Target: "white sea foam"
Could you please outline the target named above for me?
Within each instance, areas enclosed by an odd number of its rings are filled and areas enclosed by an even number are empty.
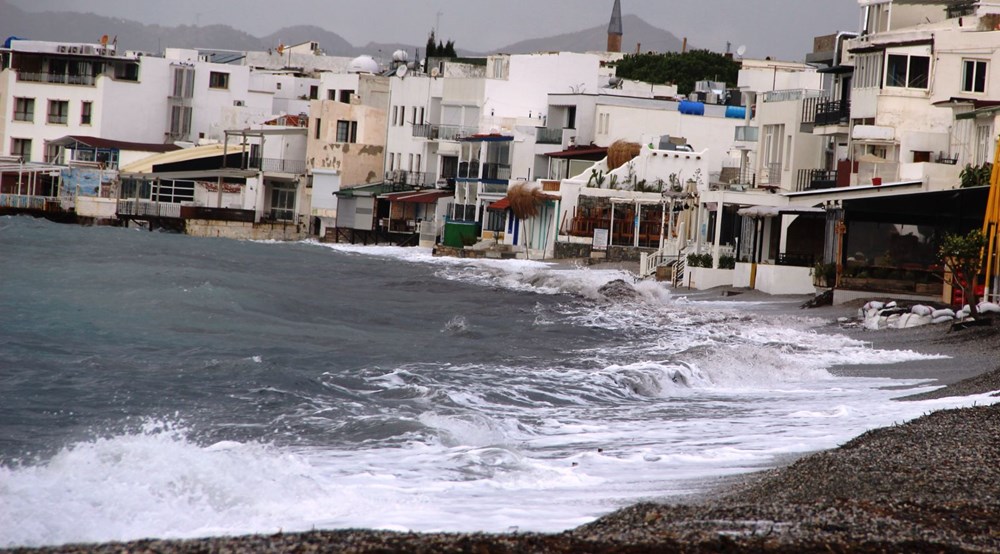
[[[325,373],[317,380],[336,397],[297,398],[307,406],[283,417],[313,417],[334,402],[357,410],[337,420],[311,419],[314,426],[400,427],[399,434],[339,444],[282,445],[214,438],[199,444],[189,426],[155,421],[138,430],[71,444],[47,460],[0,467],[0,546],[293,531],[314,528],[367,528],[428,531],[561,531],[633,502],[700,491],[707,479],[767,467],[787,455],[834,447],[869,429],[899,423],[935,409],[997,402],[988,395],[917,402],[891,402],[892,397],[911,394],[888,385],[929,388],[918,382],[834,377],[826,370],[835,364],[884,363],[929,358],[912,352],[878,351],[850,338],[814,333],[810,319],[750,315],[728,303],[687,302],[654,283],[637,283],[638,301],[607,302],[597,289],[614,279],[632,280],[627,272],[558,267],[538,262],[433,258],[426,249],[325,245],[345,255],[386,256],[409,263],[434,264],[443,278],[546,295],[569,294],[592,300],[585,302],[550,300],[533,315],[536,325],[571,324],[620,339],[573,351],[535,367],[530,359],[506,363],[423,363],[360,371],[346,384]],[[440,340],[467,340],[471,323],[458,314],[441,326]],[[255,366],[263,357],[249,352]],[[366,396],[388,401],[364,403]]]

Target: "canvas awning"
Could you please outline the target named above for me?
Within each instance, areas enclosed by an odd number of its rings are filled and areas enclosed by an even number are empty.
[[[432,191],[413,194],[406,194],[392,197],[391,200],[395,202],[421,204],[430,204],[435,203],[441,198],[453,195],[449,192],[439,191]]]
[[[510,200],[506,197],[505,197],[495,202],[494,202],[487,207],[488,210],[493,210],[500,211],[504,210],[509,209],[510,205]]]

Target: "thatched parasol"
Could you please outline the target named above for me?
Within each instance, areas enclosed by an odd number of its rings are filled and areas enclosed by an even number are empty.
[[[639,155],[641,148],[641,144],[620,140],[616,140],[608,149],[607,154],[608,168],[609,172],[627,163]]]

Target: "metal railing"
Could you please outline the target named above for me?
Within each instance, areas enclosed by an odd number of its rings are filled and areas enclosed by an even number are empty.
[[[780,162],[778,163],[771,163],[765,164],[763,173],[760,183],[763,186],[775,186],[781,184],[782,171]]]
[[[412,126],[412,137],[425,138],[429,140],[434,140],[457,141],[477,133],[478,129],[474,127],[433,124],[416,124]]]
[[[552,129],[550,128],[540,127],[536,129],[536,143],[541,144],[561,144],[563,136],[563,129]]]
[[[763,102],[772,102],[795,101],[806,98],[820,97],[824,97],[824,92],[820,90],[799,89],[785,90],[771,91],[764,94]]]
[[[735,129],[734,140],[742,142],[759,142],[759,127],[753,126],[737,126]]]
[[[797,171],[795,191],[817,190],[837,187],[838,170],[810,169],[802,169]]]
[[[417,186],[426,186],[432,183],[430,174],[423,172],[400,170],[387,171],[387,179],[390,183],[397,184],[401,184]]]
[[[248,163],[250,168],[257,169],[264,172],[273,172],[293,174],[304,174],[306,171],[306,162],[303,160],[274,158],[250,158]]]
[[[14,194],[0,194],[0,207],[5,208],[44,210],[47,197],[41,196]]]
[[[491,163],[482,164],[482,174],[481,179],[486,180],[510,180],[511,176],[511,167],[509,164]]]
[[[508,184],[504,184],[482,183],[481,186],[481,193],[491,194],[506,194],[508,191]]]
[[[845,124],[849,122],[850,114],[850,102],[847,100],[839,100],[835,101],[827,101],[818,103],[815,108],[814,121],[816,125],[830,125]]]
[[[123,199],[118,201],[117,206],[117,214],[121,216],[154,217],[181,218],[181,204],[175,203],[163,203],[146,200],[132,199]]]
[[[18,71],[16,80],[24,82],[33,82],[90,86],[94,86],[96,79],[91,75],[76,75],[60,73],[24,72]]]

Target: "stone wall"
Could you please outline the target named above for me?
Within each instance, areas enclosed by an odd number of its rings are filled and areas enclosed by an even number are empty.
[[[235,222],[210,220],[192,220],[185,221],[185,234],[202,237],[215,237],[242,240],[265,240],[294,241],[306,239],[308,232],[308,226],[299,224]]]

